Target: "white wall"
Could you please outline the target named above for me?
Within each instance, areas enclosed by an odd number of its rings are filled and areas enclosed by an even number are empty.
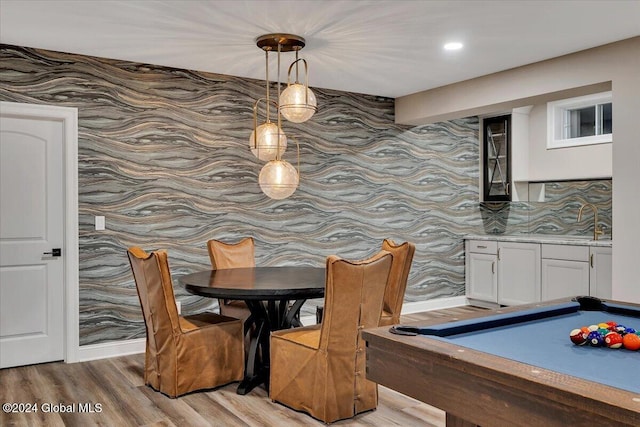
[[[613,117],[614,129],[612,151],[613,203],[613,299],[640,303],[640,36],[623,41],[447,86],[396,99],[396,123],[417,125],[466,116],[501,111],[520,106],[541,104],[553,97],[571,97],[570,89],[610,83],[613,94]]]
[[[531,110],[529,117],[528,175],[527,181],[548,181],[595,178],[612,178],[612,143],[562,148],[547,150],[547,103],[535,105]]]

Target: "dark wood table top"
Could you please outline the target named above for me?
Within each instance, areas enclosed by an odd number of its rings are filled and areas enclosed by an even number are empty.
[[[180,277],[179,281],[191,293],[202,296],[217,298],[249,300],[296,299],[302,299],[319,298],[324,296],[325,280],[325,267],[286,266],[280,267],[263,267],[210,270],[193,273]]]

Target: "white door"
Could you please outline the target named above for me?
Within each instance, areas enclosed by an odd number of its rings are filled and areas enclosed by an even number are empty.
[[[0,368],[59,360],[64,359],[64,306],[65,296],[63,259],[65,255],[64,240],[64,126],[62,121],[35,117],[5,114],[3,110],[0,125]],[[61,256],[47,255],[55,249],[61,249]]]

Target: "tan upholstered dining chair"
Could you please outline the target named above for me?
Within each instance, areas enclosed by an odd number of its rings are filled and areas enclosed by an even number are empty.
[[[378,326],[383,326],[392,325],[400,323],[400,318],[406,290],[408,277],[415,251],[415,245],[409,242],[398,244],[389,239],[385,239],[382,244],[382,249],[392,253],[393,255],[393,261],[387,285],[386,286],[382,312]],[[324,309],[321,307],[317,307],[317,321],[320,323]]]
[[[176,397],[195,390],[213,388],[243,379],[244,371],[243,328],[241,320],[212,313],[205,313],[189,316],[179,316],[176,305],[166,250],[147,253],[139,247],[132,247],[127,250],[143,314],[146,330],[146,344],[144,376],[145,384],[171,397]]]
[[[381,250],[385,250],[393,254],[393,261],[388,282],[386,286],[382,313],[379,322],[379,326],[383,326],[392,325],[400,323],[400,319],[408,277],[415,251],[415,245],[409,242],[398,244],[389,239],[384,239]]]
[[[255,267],[255,247],[253,238],[247,237],[236,243],[228,243],[218,240],[211,239],[207,242],[207,246],[211,263],[213,269],[221,269],[238,268]],[[225,300],[219,299],[220,314],[226,315],[246,320],[251,314],[245,302],[240,300]]]
[[[389,252],[382,251],[367,260],[355,262],[345,260],[333,255],[327,258],[326,266],[325,310],[321,324],[272,332],[271,336],[270,369],[270,398],[294,409],[304,411],[326,423],[352,417],[356,414],[377,408],[377,384],[365,379],[365,343],[360,333],[363,328],[377,327],[381,312],[385,288],[391,268],[392,256]]]

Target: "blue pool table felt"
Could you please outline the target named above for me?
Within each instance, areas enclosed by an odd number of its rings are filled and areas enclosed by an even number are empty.
[[[569,337],[571,330],[582,327],[609,321],[614,321],[625,326],[640,329],[640,318],[603,311],[585,311],[579,310],[545,318],[541,318],[511,325],[501,326],[443,337],[433,336],[429,337],[465,347],[565,374],[596,382],[640,394],[640,351],[632,351],[624,349],[612,349],[604,347],[592,347],[587,344],[580,346],[573,344]],[[440,325],[445,328],[456,323]],[[473,323],[472,319],[461,323]]]

